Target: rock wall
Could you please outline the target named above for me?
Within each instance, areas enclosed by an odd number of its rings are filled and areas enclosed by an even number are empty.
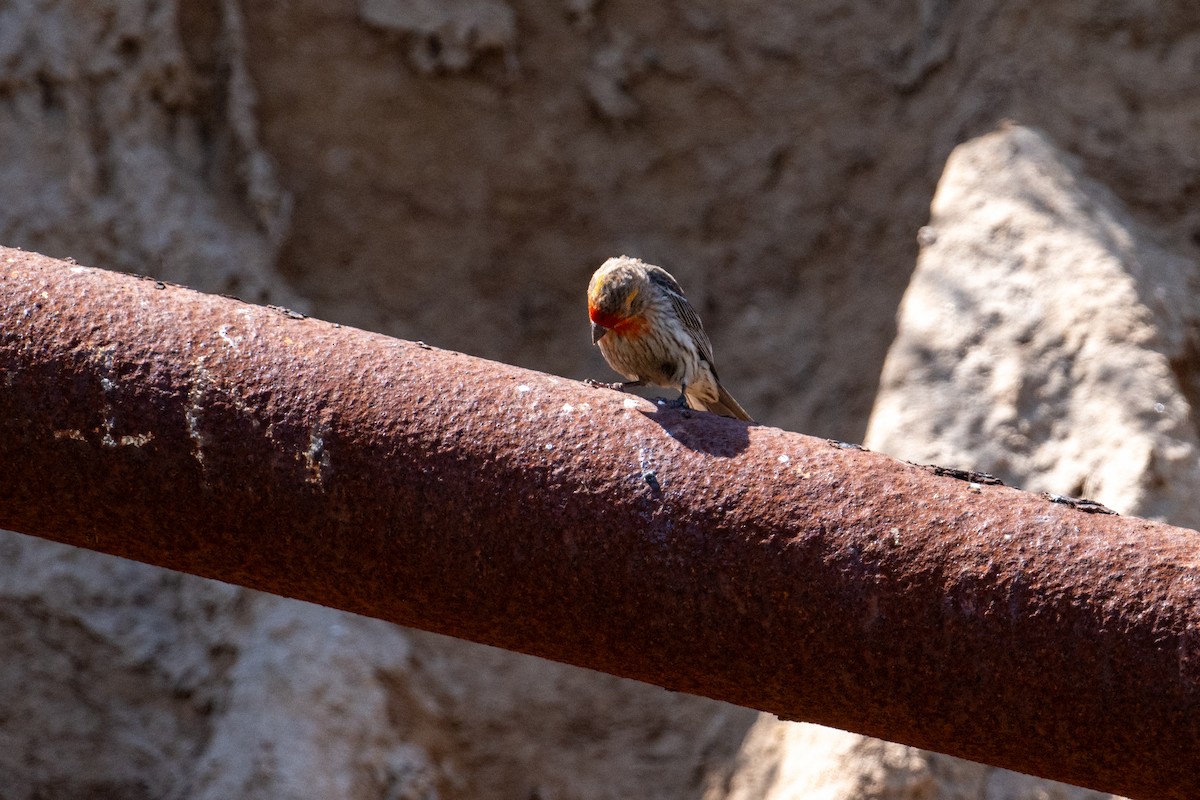
[[[319,316],[575,377],[609,374],[588,340],[581,299],[588,275],[606,256],[627,251],[673,270],[705,319],[727,384],[761,422],[849,440],[862,439],[874,403],[869,444],[902,455],[987,468],[1027,487],[1083,492],[1123,509],[1191,523],[1200,350],[1188,303],[1200,236],[1198,106],[1190,101],[1200,57],[1200,8],[1134,3],[945,2],[792,4],[568,0],[557,6],[512,0],[297,0],[291,3],[24,0],[0,5],[0,242],[297,308]],[[0,541],[0,624],[13,648],[0,660],[4,797],[67,796],[301,798],[913,797],[1068,798],[1068,790],[894,746],[760,720],[751,712],[7,534]],[[1039,126],[1044,136],[1012,130],[959,152],[943,180],[910,295],[902,304],[937,181],[953,148],[1007,118]],[[875,399],[900,307],[900,332]]]
[[[173,280],[211,291],[238,292],[250,300],[295,298],[275,269],[291,216],[291,199],[258,139],[254,96],[244,57],[246,45],[234,4],[219,14],[215,4],[203,15],[214,34],[206,49],[184,22],[203,5],[148,2],[59,2],[41,1],[0,4],[0,238],[10,245]]]
[[[888,356],[867,438],[874,447],[909,459],[987,471],[1024,488],[1094,498],[1120,512],[1158,518],[1200,529],[1200,434],[1191,387],[1200,366],[1200,270],[1195,262],[1165,250],[1134,221],[1109,191],[1081,174],[1077,164],[1035,131],[1011,127],[961,147],[952,154],[934,200],[930,224],[921,230],[924,247],[900,310],[898,336]]]

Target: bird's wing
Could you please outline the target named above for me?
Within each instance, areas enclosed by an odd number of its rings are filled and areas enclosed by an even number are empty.
[[[702,357],[713,368],[713,355],[710,341],[703,328],[699,316],[684,295],[679,283],[667,271],[657,267],[651,266],[649,270],[650,280],[665,291],[675,312],[695,341]]]

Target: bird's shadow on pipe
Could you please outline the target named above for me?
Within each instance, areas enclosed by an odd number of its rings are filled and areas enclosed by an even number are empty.
[[[748,447],[750,424],[704,411],[678,408],[659,400],[655,400],[656,410],[652,412],[639,409],[639,413],[662,427],[668,436],[689,449],[722,458],[737,456]]]

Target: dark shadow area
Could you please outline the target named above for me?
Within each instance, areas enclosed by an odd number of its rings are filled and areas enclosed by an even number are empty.
[[[689,449],[719,457],[733,457],[744,451],[749,445],[748,431],[752,424],[735,419],[724,417],[704,411],[681,408],[674,405],[674,401],[661,398],[650,398],[657,408],[653,413],[638,408],[640,413],[661,426],[670,437]]]

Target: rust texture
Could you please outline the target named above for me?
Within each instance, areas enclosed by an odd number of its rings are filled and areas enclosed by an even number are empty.
[[[0,249],[0,525],[26,533],[774,712],[1134,797],[1200,797],[1200,535],[1147,520],[1089,513],[1011,488],[945,476],[860,449],[696,412],[680,412],[608,390],[155,282]]]

